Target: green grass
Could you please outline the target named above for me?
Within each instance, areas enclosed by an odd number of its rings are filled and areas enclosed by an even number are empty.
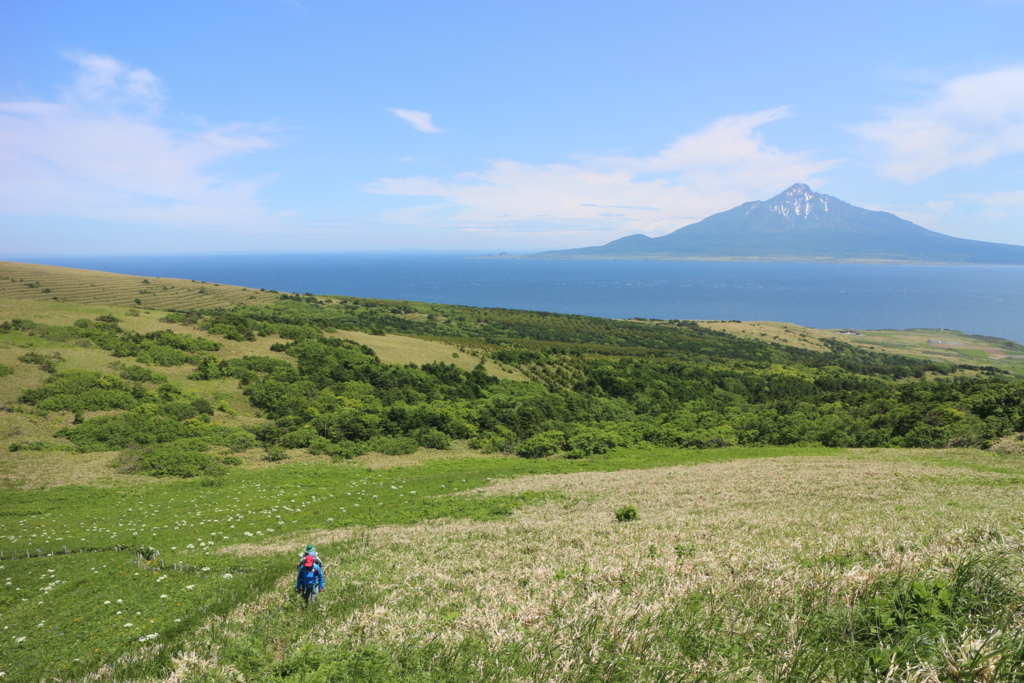
[[[224,613],[255,593],[269,589],[284,568],[265,559],[256,567],[241,566],[235,558],[220,556],[205,558],[202,566],[180,570],[138,560],[132,552],[104,551],[26,559],[5,559],[1,564],[0,577],[6,582],[0,592],[0,608],[6,628],[0,643],[0,661],[7,674],[5,680],[26,680],[45,675],[78,676],[147,643],[169,646],[200,628],[211,615]]]
[[[266,469],[235,471],[228,475],[223,486],[204,486],[202,480],[168,480],[99,489],[87,486],[66,486],[43,490],[5,489],[0,508],[0,549],[6,556],[58,552],[64,545],[71,549],[104,549],[119,545],[158,547],[165,557],[188,561],[212,551],[187,546],[210,541],[217,548],[277,535],[315,529],[390,524],[406,524],[433,518],[483,518],[510,513],[518,501],[450,495],[485,486],[494,479],[536,474],[602,472],[791,455],[825,455],[843,453],[843,449],[771,447],[709,450],[661,448],[619,449],[608,454],[584,459],[527,459],[508,457],[482,457],[432,461],[422,465],[369,471],[354,464],[285,464]]]
[[[0,615],[13,636],[0,640],[0,661],[5,661],[9,681],[67,672],[80,673],[147,644],[137,639],[154,632],[159,643],[174,643],[208,617],[255,597],[286,571],[289,553],[239,559],[229,553],[233,544],[292,541],[298,550],[302,532],[420,522],[432,519],[498,520],[508,518],[517,508],[558,498],[554,494],[456,495],[500,479],[533,474],[601,472],[790,455],[825,455],[842,451],[820,448],[744,448],[707,451],[659,448],[620,450],[590,459],[529,460],[503,457],[438,460],[417,466],[371,471],[350,463],[335,465],[285,464],[266,469],[232,472],[223,486],[204,486],[198,480],[175,480],[105,488],[68,486],[39,490],[5,489],[0,496],[0,549],[4,554],[0,576]],[[135,566],[135,549],[151,555],[151,547],[160,555]],[[124,616],[104,600],[125,599]],[[186,564],[200,571],[174,572],[173,564]],[[63,581],[47,591],[38,590],[53,580]]]

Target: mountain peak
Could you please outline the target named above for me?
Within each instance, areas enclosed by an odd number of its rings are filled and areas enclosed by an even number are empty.
[[[803,183],[795,183],[778,196],[790,196],[810,194],[811,195],[816,194],[809,186]]]
[[[781,193],[766,201],[752,203],[748,212],[757,209],[766,209],[782,216],[791,221],[798,219],[819,219],[830,210],[830,201],[834,198],[814,192],[807,184],[797,182]]]

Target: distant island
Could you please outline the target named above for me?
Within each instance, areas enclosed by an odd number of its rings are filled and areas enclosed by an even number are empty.
[[[958,238],[931,231],[890,213],[860,208],[828,195],[817,193],[805,184],[795,184],[769,200],[748,202],[655,239],[639,233],[621,238],[602,246],[550,251],[530,255],[526,258],[796,261],[845,263],[864,262],[899,264],[1024,264],[1024,247]]]

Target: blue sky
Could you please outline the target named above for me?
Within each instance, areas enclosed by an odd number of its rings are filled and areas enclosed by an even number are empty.
[[[797,181],[860,206],[890,211],[931,229],[961,237],[1024,245],[1024,1],[1002,0],[849,3],[488,1],[484,2],[322,2],[311,0],[105,1],[0,0],[0,254],[27,254],[428,249],[521,252],[598,244],[638,231],[658,236],[745,201],[768,198]]]

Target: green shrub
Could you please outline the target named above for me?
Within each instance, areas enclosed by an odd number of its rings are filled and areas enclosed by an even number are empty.
[[[64,410],[77,413],[95,410],[131,409],[137,405],[136,391],[118,378],[92,371],[78,370],[59,372],[49,379],[42,387],[25,390],[18,401],[49,411],[59,411]]]
[[[180,366],[194,359],[193,355],[181,350],[167,346],[163,346],[152,342],[146,342],[135,354],[139,362],[150,365],[156,365],[166,367]]]
[[[443,432],[433,428],[421,430],[415,435],[416,440],[421,447],[443,450],[448,450],[451,446],[451,437]]]
[[[617,522],[628,522],[638,520],[638,513],[636,508],[632,505],[626,505],[616,510],[614,514]]]
[[[37,353],[39,352],[29,352],[19,357],[18,360],[24,363],[38,365],[44,371],[51,374],[57,373],[56,364],[64,360],[59,352],[54,352],[48,355]]]
[[[4,377],[13,374],[15,371],[14,367],[4,364],[0,364],[0,377]]]
[[[609,431],[588,427],[578,431],[566,441],[568,447],[567,458],[582,458],[605,453],[613,448],[624,445],[624,439],[618,434]]]
[[[515,443],[515,436],[513,432],[503,425],[495,425],[493,431],[479,433],[470,439],[469,444],[471,448],[478,449],[485,454],[501,452],[503,453],[511,451]]]
[[[392,456],[416,453],[419,447],[419,444],[416,439],[408,437],[400,437],[378,436],[370,440],[367,444],[369,450]]]
[[[226,465],[231,466],[237,466],[242,465],[243,461],[241,457],[230,455],[226,455],[221,457],[221,462]]]
[[[204,475],[209,476],[223,476],[228,468],[214,455],[206,451],[207,446],[203,441],[196,439],[185,439],[176,442],[146,447],[129,449],[121,453],[116,463],[119,471],[126,473],[144,474],[154,476],[176,476],[186,478]]]
[[[272,462],[276,462],[284,460],[290,457],[287,453],[285,448],[279,445],[268,445],[263,459]]]
[[[111,362],[109,367],[117,372],[120,378],[128,381],[139,382],[166,383],[167,377],[148,368],[137,364],[129,365],[119,361]]]
[[[345,440],[336,443],[322,437],[318,436],[312,440],[308,447],[308,453],[315,455],[327,455],[331,457],[335,460],[350,459],[366,454],[370,450],[366,442],[360,442]]]
[[[565,439],[565,435],[562,431],[552,430],[537,434],[525,440],[518,448],[518,455],[525,458],[538,458],[553,455],[563,450]]]
[[[181,439],[196,438],[215,439],[225,428],[194,420],[178,422],[168,417],[145,412],[132,412],[123,414],[95,417],[75,426],[59,430],[54,436],[70,439],[75,444],[80,452],[93,452],[128,448],[133,446],[172,442]]]
[[[318,437],[317,432],[310,428],[302,428],[285,434],[281,439],[281,444],[286,448],[304,448],[309,446],[313,439]]]
[[[258,441],[255,435],[248,431],[243,429],[235,429],[228,433],[218,440],[220,444],[228,447],[233,452],[241,452],[256,447]]]

